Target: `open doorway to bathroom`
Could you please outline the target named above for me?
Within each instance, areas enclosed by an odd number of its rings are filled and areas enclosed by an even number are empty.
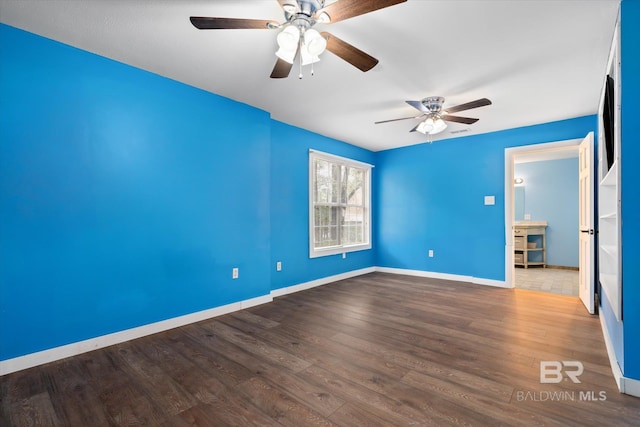
[[[573,182],[578,181],[578,226],[574,230],[578,245],[578,295],[588,312],[593,314],[596,308],[595,299],[596,295],[595,276],[595,194],[594,179],[595,175],[594,158],[594,134],[591,132],[581,139],[570,140],[526,146],[505,148],[505,242],[505,282],[508,287],[515,287],[515,252],[516,228],[514,200],[515,196],[515,160],[517,156],[556,156],[562,157],[561,153],[566,154],[566,158],[571,158],[575,154],[567,155],[573,150],[577,150],[578,173],[563,180]],[[543,270],[547,270],[547,264],[553,266],[557,258],[553,257],[547,262],[546,258],[540,263]],[[529,213],[533,221],[533,214],[524,211],[528,209],[526,186],[525,186],[523,216]],[[545,231],[555,226],[546,220],[540,220],[545,222]],[[562,178],[555,178],[550,186],[557,186]],[[548,157],[543,157],[538,160],[548,160]],[[560,202],[556,200],[557,205],[565,206]],[[541,230],[534,230],[541,234]],[[548,251],[553,250],[550,245]],[[546,246],[544,254],[546,256]],[[554,266],[563,266],[558,264]]]
[[[579,172],[578,147],[574,146],[527,151],[515,154],[513,158],[514,188],[514,256],[514,284],[516,288],[573,296],[579,296],[579,189],[578,176]]]

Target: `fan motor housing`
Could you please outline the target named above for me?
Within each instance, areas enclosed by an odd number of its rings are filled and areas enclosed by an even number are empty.
[[[426,97],[420,101],[423,106],[428,110],[433,113],[438,113],[442,111],[442,107],[445,100],[445,97],[435,96],[433,97]]]
[[[294,15],[302,14],[308,17],[312,17],[316,12],[324,7],[324,0],[296,0],[298,1],[291,0],[290,3],[283,5],[285,13],[285,18],[288,20]],[[293,5],[297,4],[297,8]]]

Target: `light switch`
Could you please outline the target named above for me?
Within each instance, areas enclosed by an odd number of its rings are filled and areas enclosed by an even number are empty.
[[[495,196],[485,196],[484,199],[484,204],[487,205],[495,205]]]

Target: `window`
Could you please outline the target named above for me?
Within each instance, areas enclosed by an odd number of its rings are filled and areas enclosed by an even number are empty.
[[[310,258],[371,248],[370,217],[370,197],[371,165],[332,155],[311,150],[309,166],[310,206]]]

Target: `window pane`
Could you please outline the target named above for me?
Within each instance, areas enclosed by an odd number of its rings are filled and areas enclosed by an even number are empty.
[[[312,155],[310,166],[311,191],[310,198],[312,212],[310,237],[311,243],[311,257],[336,253],[341,250],[343,246],[351,246],[370,245],[369,204],[370,168],[357,164],[346,159],[342,161],[338,158]]]
[[[364,182],[364,170],[355,168],[349,168],[348,171],[346,186],[346,196],[345,200],[347,204],[352,205],[363,205],[364,200],[363,193],[364,195],[364,190],[363,186]]]
[[[340,203],[344,198],[342,184],[346,179],[343,175],[346,168],[342,165],[329,162],[325,160],[315,160],[314,198],[314,203]]]
[[[342,203],[344,199],[343,192],[343,184],[344,180],[343,173],[346,168],[339,164],[332,164],[332,171],[331,176],[333,184],[332,198],[331,201],[333,203]]]
[[[360,223],[364,221],[364,208],[355,206],[350,206],[345,209],[345,217],[344,219],[345,223],[352,223],[356,222]]]
[[[314,198],[314,203],[328,203],[331,199],[331,195],[333,187],[331,176],[331,168],[329,162],[322,160],[316,160],[315,163]]]
[[[364,216],[365,210],[361,207],[348,207],[346,209],[343,227],[343,238],[345,246],[365,242],[364,235]]]
[[[315,233],[314,248],[322,248],[335,246],[339,245],[339,230],[337,226],[323,226],[319,227],[315,227]]]
[[[343,227],[343,245],[352,245],[356,244],[365,243],[364,236],[364,227],[363,223],[346,223]]]
[[[316,206],[314,209],[314,247],[318,248],[330,246],[335,246],[340,244],[340,226],[343,222],[344,212],[343,208],[335,206]]]

